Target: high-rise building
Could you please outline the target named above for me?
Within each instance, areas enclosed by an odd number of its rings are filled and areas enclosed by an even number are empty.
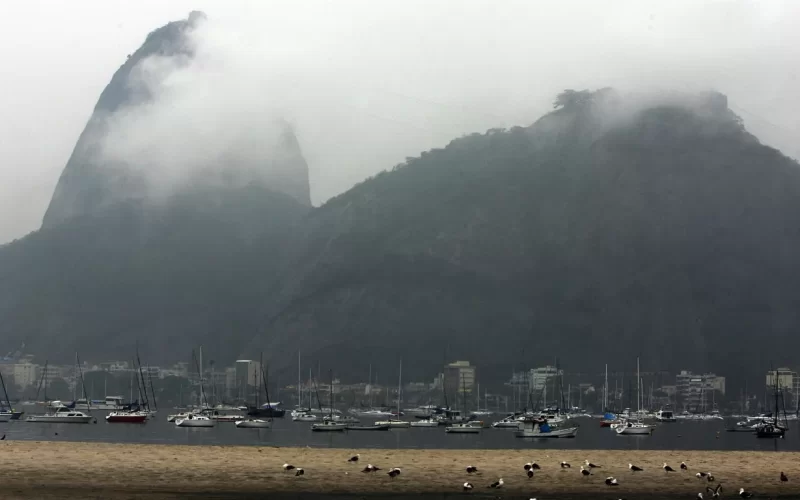
[[[714,404],[718,397],[724,396],[725,392],[725,377],[718,376],[712,373],[702,374],[695,374],[686,370],[682,370],[676,377],[676,389],[680,404],[686,409],[692,411],[705,411],[713,409]]]
[[[563,374],[563,370],[559,370],[555,367],[549,365],[547,366],[535,368],[530,370],[530,386],[532,391],[542,391],[546,384],[550,383],[557,377]]]
[[[766,375],[766,388],[773,389],[776,385],[781,390],[788,390],[793,393],[797,391],[800,380],[797,373],[787,368],[783,367],[775,370],[768,371]]]
[[[444,371],[445,387],[447,392],[454,395],[463,393],[472,394],[476,381],[476,367],[470,365],[469,361],[456,361],[445,366]]]

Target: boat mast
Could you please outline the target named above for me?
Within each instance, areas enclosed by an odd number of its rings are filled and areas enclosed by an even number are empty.
[[[91,401],[87,394],[84,377],[83,378],[82,369],[79,362],[78,354],[76,351],[76,363],[79,373],[83,391],[83,396],[85,400],[86,398],[87,404],[87,412],[91,413]]]
[[[400,412],[402,385],[402,359],[400,360],[399,371],[398,387],[397,408],[397,417],[399,420],[400,416]]]
[[[368,385],[369,393],[369,406],[371,410],[373,406],[373,402],[372,393],[373,393],[372,386],[372,366],[370,362],[369,369]]]
[[[7,402],[9,410],[11,410],[11,404],[4,381],[2,375],[1,371],[0,374],[0,384],[2,384],[2,388],[5,396],[5,401]],[[2,406],[1,404],[0,407]]]
[[[641,387],[640,370],[639,359],[637,356],[637,377],[638,395],[637,402],[639,415],[641,412]]]
[[[298,384],[297,388],[298,402],[297,404],[298,408],[302,407],[301,384],[301,351],[302,350],[298,349]]]
[[[605,368],[605,373],[604,394],[604,404],[603,411],[606,412],[608,411],[608,366],[606,363]]]
[[[147,367],[149,386],[150,384],[150,390],[152,395],[154,410],[157,411],[157,406],[156,397],[152,380],[152,376],[151,371],[149,365]]]

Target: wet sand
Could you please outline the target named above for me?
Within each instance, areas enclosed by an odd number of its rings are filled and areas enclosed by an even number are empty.
[[[215,499],[272,498],[368,498],[423,499],[463,497],[547,498],[693,498],[709,484],[693,475],[699,471],[710,471],[723,486],[725,497],[737,498],[738,487],[744,487],[762,498],[800,498],[800,453],[778,452],[689,452],[578,450],[384,450],[368,449],[354,450],[307,448],[147,445],[67,442],[0,442],[0,498],[71,498],[136,499],[198,498]],[[603,467],[587,478],[582,477],[578,468],[586,458]],[[535,460],[542,468],[530,481],[522,468],[525,462]],[[305,476],[297,477],[282,470],[284,461],[305,469]],[[602,482],[608,474],[617,477],[621,485],[612,489]],[[359,472],[368,462],[384,469],[380,472],[367,474]],[[506,487],[495,491],[486,487],[502,476]],[[401,467],[401,475],[393,480],[384,473],[391,467]],[[667,460],[678,472],[665,474],[660,465]],[[480,473],[468,477],[464,469],[468,465],[478,466]],[[646,469],[632,474],[626,466],[630,461]],[[359,464],[348,464],[347,459],[354,453],[361,453]],[[466,480],[476,487],[469,495],[461,491]],[[780,470],[789,476],[788,484],[779,482]],[[560,469],[559,461],[570,461],[572,469]],[[684,460],[691,470],[683,472],[677,468]]]

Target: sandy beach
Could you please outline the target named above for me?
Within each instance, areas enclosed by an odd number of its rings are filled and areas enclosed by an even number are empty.
[[[121,499],[158,498],[297,498],[445,498],[472,496],[498,498],[693,498],[709,484],[694,477],[697,471],[710,471],[723,486],[725,495],[735,498],[740,486],[763,498],[800,498],[800,453],[748,452],[692,452],[569,450],[395,450],[365,449],[355,450],[302,448],[148,445],[64,442],[5,441],[0,444],[1,498],[98,498]],[[603,467],[582,478],[578,468],[586,458]],[[532,459],[543,467],[528,480],[522,466]],[[284,461],[306,470],[301,478],[282,470]],[[602,482],[608,474],[617,477],[621,485],[612,489]],[[359,472],[369,462],[384,470],[368,474]],[[393,480],[384,473],[391,467],[401,467],[401,475]],[[500,491],[486,487],[502,476],[506,485]],[[626,467],[630,461],[644,468],[644,472],[632,473]],[[467,480],[476,486],[472,493],[462,493],[462,484]],[[480,473],[468,477],[464,469],[468,465],[478,466]],[[666,474],[660,467],[667,460],[678,472]],[[362,454],[358,464],[347,463],[348,457],[356,453]],[[677,470],[682,460],[690,467],[688,473]],[[781,470],[789,476],[788,483],[778,481]],[[560,469],[562,459],[571,463],[572,469]]]

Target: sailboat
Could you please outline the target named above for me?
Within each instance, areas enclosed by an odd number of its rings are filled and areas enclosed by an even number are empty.
[[[397,401],[397,414],[398,418],[390,418],[387,420],[374,422],[376,426],[385,426],[387,425],[391,428],[407,428],[411,426],[411,423],[403,420],[399,418],[401,412],[400,408],[401,404],[402,384],[402,361],[401,359],[399,370],[398,392]]]
[[[335,421],[333,417],[333,381],[332,370],[330,371],[329,402],[329,418],[325,419],[319,423],[315,423],[311,425],[311,430],[318,432],[345,431],[347,427],[346,423]]]
[[[249,416],[249,417],[235,421],[235,427],[240,428],[271,428],[272,424],[272,418],[256,418]],[[263,368],[263,355],[262,353],[260,361],[261,380],[264,386],[267,400],[269,402],[268,385],[265,371]],[[258,406],[258,391],[256,389],[254,396],[256,409]]]
[[[87,424],[92,421],[96,421],[93,416],[87,414],[66,406],[61,405],[56,407],[54,412],[49,412],[42,415],[32,415],[27,417],[25,421],[35,423],[80,423]],[[86,392],[85,384],[83,384],[83,377],[81,371],[80,377],[83,388],[83,397],[88,400]],[[76,368],[80,369],[77,352],[76,354]],[[46,392],[46,380],[43,375],[43,377]],[[77,379],[75,383],[77,384]]]
[[[445,428],[445,433],[462,433],[475,434],[480,433],[482,427],[463,421],[461,422],[453,423]],[[466,391],[465,379],[463,374],[459,374],[462,380],[462,391],[464,408],[463,409],[465,414],[467,414]]]
[[[0,372],[0,384],[2,384],[3,393],[6,400],[0,402],[0,422],[6,422],[10,420],[18,420],[24,412],[20,411],[15,411],[12,407],[2,375]]]
[[[782,396],[778,382],[778,374],[776,370],[774,378],[775,382],[773,390],[774,394],[773,394],[775,406],[773,416],[771,420],[765,420],[756,426],[756,436],[759,438],[783,438],[788,427],[782,424],[779,420],[779,411],[778,398]],[[785,413],[783,422],[786,422]]]
[[[638,415],[641,415],[641,401],[642,396],[641,391],[641,383],[639,363],[639,359],[637,356],[637,382],[638,392],[637,403],[638,405],[637,420],[629,420],[616,426],[615,430],[618,435],[647,435],[651,434],[654,428],[652,425],[645,424],[638,420]]]
[[[189,413],[188,415],[182,418],[176,418],[174,421],[177,427],[199,427],[206,428],[215,426],[216,421],[207,416],[200,413]],[[205,396],[205,391],[203,382],[202,359],[202,347],[200,347],[200,362],[198,363],[197,359],[194,359],[200,380],[200,406],[203,410],[208,408],[208,402]]]

